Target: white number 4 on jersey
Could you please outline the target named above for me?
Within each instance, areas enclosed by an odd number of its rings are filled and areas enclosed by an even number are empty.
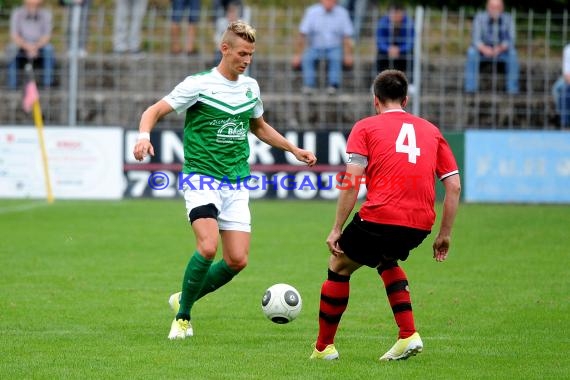
[[[404,153],[408,154],[408,161],[411,163],[416,164],[417,157],[420,156],[420,148],[417,147],[416,142],[416,137],[414,128],[413,124],[407,123],[403,123],[395,144],[396,146],[396,152],[400,153]],[[407,137],[407,145],[405,143]]]

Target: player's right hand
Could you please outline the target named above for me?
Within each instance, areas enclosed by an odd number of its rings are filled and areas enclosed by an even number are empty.
[[[154,149],[150,141],[146,139],[139,139],[136,144],[133,151],[134,156],[136,160],[141,161],[148,155],[154,156]]]
[[[336,256],[343,253],[343,252],[338,243],[338,239],[339,240],[341,235],[341,231],[335,228],[333,228],[327,238],[326,243],[332,255]]]

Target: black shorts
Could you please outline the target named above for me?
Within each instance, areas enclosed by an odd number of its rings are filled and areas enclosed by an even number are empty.
[[[384,262],[393,262],[399,260],[406,260],[411,250],[419,246],[422,242],[431,232],[408,227],[375,223],[362,220],[357,212],[353,219],[345,228],[339,240],[339,246],[350,259],[360,264],[375,268]]]

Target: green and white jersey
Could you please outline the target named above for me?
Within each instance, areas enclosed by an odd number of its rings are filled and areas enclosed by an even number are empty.
[[[220,180],[224,179],[233,183],[251,174],[248,162],[249,152],[248,135],[250,118],[260,118],[264,112],[257,80],[240,74],[238,81],[231,81],[222,76],[215,67],[208,71],[189,76],[174,88],[172,92],[163,98],[178,114],[186,111],[184,131],[184,173],[195,173],[207,175]]]

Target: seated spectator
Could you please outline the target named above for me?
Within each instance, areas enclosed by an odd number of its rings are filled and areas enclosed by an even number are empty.
[[[301,68],[302,72],[304,93],[311,93],[315,91],[317,79],[317,64],[320,59],[327,62],[327,90],[328,94],[334,94],[341,85],[343,64],[347,67],[351,67],[353,63],[353,26],[347,10],[343,7],[337,4],[336,0],[320,0],[320,3],[307,7],[299,27],[299,34],[295,48],[295,54],[292,61],[293,68]]]
[[[470,93],[478,92],[479,82],[479,71],[481,62],[489,62],[494,63],[501,62],[505,64],[506,76],[506,91],[510,94],[517,94],[519,91],[518,81],[519,77],[519,70],[517,53],[515,47],[515,30],[514,23],[510,15],[504,11],[504,5],[502,0],[487,0],[486,11],[477,13],[473,22],[472,37],[472,45],[468,48],[465,70],[465,92]]]
[[[53,72],[55,64],[55,53],[54,48],[50,43],[52,31],[52,14],[50,10],[46,9],[42,6],[42,0],[24,0],[23,6],[14,9],[11,14],[10,21],[10,37],[11,41],[7,48],[6,55],[8,58],[8,82],[7,84],[10,89],[16,89],[18,84],[18,69],[24,66],[28,61],[35,65],[40,64],[43,70],[43,75],[40,83],[45,87],[49,87],[53,85]]]
[[[560,116],[560,123],[561,127],[570,127],[570,44],[567,44],[563,51],[562,74],[554,84],[552,90],[553,97],[558,115]]]
[[[412,18],[408,17],[402,5],[398,3],[392,3],[387,14],[383,16],[378,20],[376,32],[376,43],[377,47],[376,68],[378,72],[388,69],[396,69],[404,72],[412,83],[412,79],[414,32],[414,26]]]

